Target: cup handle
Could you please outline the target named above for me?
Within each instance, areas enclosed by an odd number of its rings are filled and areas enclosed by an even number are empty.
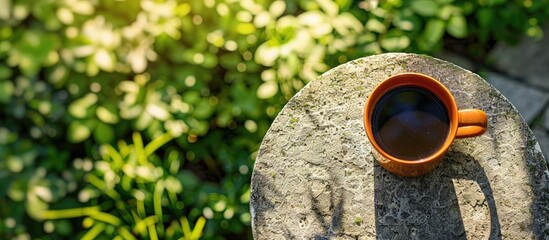
[[[487,123],[487,116],[485,112],[481,110],[475,109],[464,109],[458,111],[458,127],[456,135],[456,138],[462,138],[473,137],[481,135],[486,131]]]

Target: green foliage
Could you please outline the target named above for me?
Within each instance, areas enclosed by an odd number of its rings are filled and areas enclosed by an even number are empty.
[[[57,210],[34,208],[32,212],[33,217],[40,220],[52,220],[84,217],[82,224],[86,230],[81,239],[177,239],[199,239],[206,220],[200,215],[193,230],[182,210],[185,205],[181,196],[184,192],[184,181],[188,173],[179,171],[181,161],[178,150],[167,150],[165,158],[160,158],[154,152],[173,138],[170,133],[165,133],[144,146],[140,133],[133,133],[132,138],[134,143],[129,145],[125,142],[119,142],[117,150],[110,145],[103,145],[100,149],[101,160],[95,161],[92,168],[83,169],[84,185],[78,196],[80,202],[87,203],[91,206]]]
[[[430,53],[442,48],[447,37],[472,40],[468,48],[475,53],[494,41],[514,42],[522,35],[541,37],[540,24],[547,20],[549,1],[427,0],[350,1],[346,0],[253,1],[249,0],[202,1],[150,0],[120,1],[102,0],[18,1],[0,1],[0,239],[29,238],[52,239],[78,237],[86,239],[156,239],[214,239],[250,237],[249,182],[257,149],[272,120],[290,98],[307,83],[332,67],[356,58],[388,51],[407,51]]]
[[[366,28],[369,32],[361,37],[371,41],[371,43],[365,43],[366,53],[379,53],[387,51],[408,51],[430,53],[442,48],[444,37],[451,37],[459,39],[466,39],[469,43],[466,54],[474,57],[483,56],[489,48],[487,46],[496,42],[515,43],[524,35],[535,38],[541,38],[543,33],[540,27],[540,23],[546,22],[549,15],[547,8],[549,1],[545,0],[537,1],[520,1],[478,0],[474,1],[462,0],[394,0],[387,1],[365,0],[358,5],[367,12],[358,14],[358,19],[367,19]],[[367,34],[374,34],[366,38]]]

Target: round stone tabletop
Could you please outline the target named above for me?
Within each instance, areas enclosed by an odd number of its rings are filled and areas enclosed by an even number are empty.
[[[275,120],[262,142],[253,171],[251,191],[251,210],[254,239],[486,239],[546,239],[549,235],[549,172],[539,147],[530,129],[510,102],[479,76],[450,63],[422,55],[393,53],[368,57],[349,62],[332,69],[310,83],[291,99]],[[389,76],[404,72],[418,72],[432,76],[448,87],[456,99],[459,109],[476,108],[484,110],[488,116],[488,130],[483,136],[455,140],[441,165],[424,177],[410,178],[396,176],[383,169],[372,156],[370,144],[365,134],[362,115],[365,102],[374,87]]]

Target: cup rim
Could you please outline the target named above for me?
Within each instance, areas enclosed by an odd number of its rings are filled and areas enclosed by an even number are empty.
[[[436,160],[443,156],[447,151],[454,140],[457,132],[459,118],[457,105],[453,96],[449,90],[441,82],[430,76],[421,73],[413,72],[407,72],[390,76],[376,86],[367,99],[364,108],[363,117],[364,127],[368,138],[373,147],[384,157],[392,161],[407,165],[417,165]],[[374,137],[370,120],[374,109],[378,101],[384,94],[393,89],[401,86],[418,86],[427,89],[443,102],[445,108],[447,109],[450,123],[448,136],[442,145],[435,153],[423,158],[411,160],[401,159],[391,155],[384,151],[377,143]]]

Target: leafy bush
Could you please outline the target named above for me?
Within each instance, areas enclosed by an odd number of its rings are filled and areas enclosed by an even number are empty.
[[[468,39],[472,53],[493,41],[516,41],[520,35],[541,36],[539,25],[548,18],[547,1],[447,0],[428,1],[424,0],[355,1],[345,0],[254,1],[250,0],[160,1],[61,0],[53,1],[0,1],[0,239],[11,239],[80,237],[87,239],[177,238],[194,239],[199,236],[208,239],[249,237],[250,214],[248,209],[250,177],[257,149],[271,122],[289,98],[307,83],[330,68],[355,58],[388,51],[407,51],[431,53],[443,47],[444,38]]]
[[[549,16],[549,0],[534,1],[476,0],[475,1],[461,0],[398,0],[380,1],[373,0],[360,2],[359,6],[366,11],[356,15],[361,19],[367,19],[366,24],[367,33],[361,34],[361,38],[378,40],[366,45],[367,53],[379,53],[383,51],[410,51],[424,53],[431,53],[445,47],[454,49],[460,47],[444,45],[444,38],[462,39],[457,44],[464,44],[462,52],[471,57],[484,57],[492,45],[496,42],[515,44],[524,35],[535,38],[541,38],[543,34],[540,24],[546,22]]]

